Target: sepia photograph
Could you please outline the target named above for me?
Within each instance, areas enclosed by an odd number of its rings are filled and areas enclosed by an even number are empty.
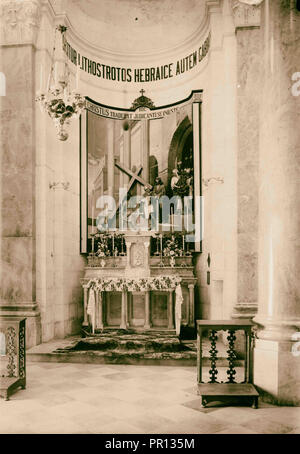
[[[162,449],[200,450],[205,435],[246,435],[300,435],[300,0],[0,0],[0,397],[0,447],[2,435],[97,435],[99,448],[133,452]]]

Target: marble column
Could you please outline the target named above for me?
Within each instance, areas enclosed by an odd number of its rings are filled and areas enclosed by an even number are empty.
[[[258,325],[258,330],[254,353],[254,382],[266,399],[281,404],[300,405],[300,361],[294,352],[295,342],[299,339],[300,325],[300,186],[300,98],[293,88],[293,74],[299,70],[300,56],[300,13],[296,9],[296,2],[288,0],[265,0],[262,5],[261,34],[261,62],[263,75],[260,93],[260,127],[259,208],[259,289],[258,312],[254,320]]]
[[[238,144],[237,167],[238,228],[237,237],[237,304],[233,307],[232,318],[253,318],[257,311],[258,289],[258,172],[259,134],[259,116],[260,82],[259,74],[260,70],[260,6],[245,4],[236,0],[232,2],[232,11],[235,29],[237,48],[237,130]],[[241,336],[241,345],[245,336]]]
[[[114,196],[114,173],[115,169],[114,158],[114,120],[107,120],[108,123],[107,128],[107,167],[108,195],[113,196]]]
[[[104,326],[103,323],[103,293],[99,291],[97,294],[98,315],[98,318],[97,327],[102,330]]]
[[[0,164],[1,168],[0,187],[0,228],[1,232],[0,247],[0,315],[13,317],[18,316],[26,317],[26,346],[30,347],[41,342],[41,329],[40,312],[37,304],[36,293],[36,252],[35,173],[36,157],[35,134],[35,75],[36,40],[41,16],[40,2],[32,0],[12,0],[0,2],[0,51],[1,71],[4,75],[6,80],[6,96],[1,96],[0,111],[0,120],[1,126],[0,143],[1,155]]]
[[[82,325],[84,327],[88,327],[88,317],[87,313],[88,297],[88,289],[87,287],[83,287],[84,299],[84,319]]]
[[[189,293],[189,308],[188,315],[189,313],[188,325],[190,326],[194,326],[195,321],[194,310],[194,284],[190,284],[188,285]]]
[[[145,329],[149,329],[151,328],[150,317],[150,292],[148,291],[146,291],[145,296],[145,322],[144,327]]]
[[[126,291],[124,291],[122,292],[121,309],[121,321],[120,328],[123,329],[127,329],[127,307],[128,295]]]
[[[173,290],[171,290],[169,291],[168,306],[168,329],[174,329],[174,323],[173,306]]]

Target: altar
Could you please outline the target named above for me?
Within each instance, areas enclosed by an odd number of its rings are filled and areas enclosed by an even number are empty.
[[[82,280],[84,307],[83,330],[87,335],[111,329],[142,331],[161,331],[179,334],[182,326],[195,327],[194,291],[196,280],[194,274],[193,256],[201,250],[201,196],[200,121],[201,93],[195,92],[176,110],[166,117],[150,120],[154,104],[142,88],[140,97],[134,100],[130,109],[124,110],[117,119],[107,118],[101,114],[98,104],[89,99],[86,111],[81,120],[81,253],[87,256],[87,264]],[[170,142],[165,146],[166,136]]]
[[[181,326],[194,327],[195,320],[194,301],[194,290],[196,281],[194,274],[191,254],[178,256],[173,261],[156,252],[152,253],[157,240],[150,232],[128,232],[123,235],[115,235],[114,243],[119,245],[121,255],[108,256],[90,255],[82,283],[84,295],[84,311],[83,330],[94,334],[105,329],[117,329],[143,331],[161,331],[179,335]],[[118,244],[116,238],[120,239]]]

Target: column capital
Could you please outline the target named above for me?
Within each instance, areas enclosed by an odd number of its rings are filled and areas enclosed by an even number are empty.
[[[236,28],[251,27],[260,27],[261,13],[260,5],[262,2],[262,0],[231,0],[231,4],[233,13],[234,23]]]
[[[1,24],[0,31],[0,45],[31,44],[35,44],[38,28],[40,23],[41,9],[41,4],[39,0],[0,0],[0,20]]]
[[[195,92],[197,93],[193,93],[192,102],[194,103],[198,103],[202,102],[203,97],[203,93],[201,92]]]

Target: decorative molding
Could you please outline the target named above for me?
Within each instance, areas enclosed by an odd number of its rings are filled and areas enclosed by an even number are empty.
[[[250,27],[259,27],[261,19],[261,12],[260,8],[261,0],[231,0],[234,20],[235,28]]]
[[[195,103],[201,103],[203,98],[203,93],[201,92],[196,92],[198,93],[193,93],[192,102]]]
[[[0,0],[0,20],[1,24],[0,31],[0,44],[4,45],[27,44],[35,44],[38,29],[40,22],[41,13],[40,2],[37,0]]]
[[[145,96],[144,97],[145,90],[142,89],[140,90],[141,96],[139,97],[134,100],[130,109],[134,111],[142,107],[143,108],[154,109],[155,107],[155,106],[152,100],[149,98]]]
[[[258,6],[264,1],[262,0],[239,0],[239,2],[247,5]]]
[[[251,319],[257,314],[258,308],[258,303],[256,302],[239,302],[234,306],[233,311],[231,315],[232,318],[237,319]]]
[[[138,243],[134,243],[132,246],[131,251],[131,266],[135,268],[136,267],[141,267],[145,266],[145,253],[144,249],[142,245]]]

